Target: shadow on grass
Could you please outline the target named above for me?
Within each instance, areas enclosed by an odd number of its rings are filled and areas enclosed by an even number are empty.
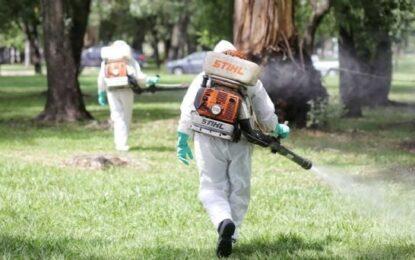
[[[147,147],[139,146],[135,146],[130,148],[130,151],[146,151],[163,152],[174,152],[177,150],[173,147],[165,146],[153,146]]]
[[[414,259],[415,257],[415,244],[411,244],[395,245],[388,244],[386,245],[380,245],[363,251],[355,258],[360,259]]]
[[[35,239],[6,235],[0,235],[0,256],[13,259],[17,258],[22,259],[38,259],[59,258],[82,259],[95,259],[105,257],[98,255],[92,255],[84,252],[80,249],[87,244],[91,247],[103,247],[107,242],[99,240],[88,241],[70,238],[53,239],[49,238],[41,239]]]
[[[35,138],[48,136],[49,137],[59,137],[74,140],[83,140],[88,139],[97,134],[106,133],[111,130],[107,129],[94,129],[88,128],[90,121],[65,124],[67,123],[44,123],[33,120],[33,118],[25,118],[11,119],[0,119],[0,141],[21,140],[31,140]],[[167,108],[143,108],[141,109],[135,109],[133,113],[133,124],[138,123],[146,123],[159,120],[165,120],[178,117],[179,111]],[[103,110],[92,110],[93,115],[98,121],[103,121],[109,119],[109,111]]]
[[[329,237],[324,240],[311,240],[307,241],[298,235],[294,234],[282,234],[277,237],[273,239],[265,238],[255,238],[252,240],[245,242],[241,244],[236,244],[233,256],[244,258],[248,258],[261,256],[266,257],[281,257],[286,256],[286,257],[295,255],[298,251],[314,251],[318,254],[324,251],[324,247],[328,245],[328,244],[333,240]]]
[[[398,83],[394,83],[392,87],[391,92],[395,94],[411,94],[415,93],[415,90],[411,85],[407,84]],[[412,83],[413,86],[413,84],[412,82],[408,82],[408,83]]]

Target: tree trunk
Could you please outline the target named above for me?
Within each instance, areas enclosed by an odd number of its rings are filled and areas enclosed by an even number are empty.
[[[367,80],[367,77],[363,77],[362,75],[356,75],[349,72],[357,71],[356,72],[360,71],[363,64],[357,58],[356,51],[354,45],[354,40],[351,34],[350,35],[344,27],[340,27],[339,32],[339,65],[341,69],[340,74],[340,94],[342,102],[345,108],[345,117],[362,117],[362,108],[363,104],[362,99],[362,93],[361,89],[362,85],[362,81]]]
[[[388,96],[390,89],[392,77],[392,41],[387,32],[378,32],[376,37],[377,41],[374,48],[373,54],[369,55],[365,52],[359,51],[356,45],[356,34],[362,32],[352,32],[341,26],[339,29],[339,58],[341,71],[340,72],[340,95],[345,108],[347,117],[358,117],[362,116],[362,106],[378,106],[389,105]]]
[[[36,23],[25,21],[23,24],[23,26],[25,33],[30,45],[30,58],[31,62],[34,66],[35,74],[42,74],[41,63],[41,57],[39,40],[39,36],[37,28],[38,24]]]
[[[153,27],[152,30],[152,40],[151,45],[154,53],[153,53],[157,68],[160,69],[161,65],[161,61],[160,56],[158,45],[159,44],[159,40],[157,32]]]
[[[79,18],[73,19],[72,27],[68,29],[65,23],[67,15],[64,11],[73,6],[65,6],[66,1],[62,0],[41,0],[42,7],[44,38],[44,46],[47,69],[47,78],[48,84],[47,99],[44,111],[38,117],[39,120],[46,121],[74,121],[79,120],[92,119],[92,116],[86,111],[78,81],[78,71],[82,46],[79,42],[83,40],[83,34],[86,28],[72,28],[83,24],[88,18]],[[71,10],[73,15],[85,15],[85,10]],[[70,2],[74,5],[74,0]]]
[[[197,39],[196,35],[188,35],[187,41],[186,46],[187,44],[187,49],[188,53],[186,54],[189,54],[197,51],[197,47],[198,43],[197,44]]]
[[[30,58],[30,43],[28,39],[26,37],[24,46],[24,65],[25,67],[29,67],[31,63]]]
[[[72,21],[70,28],[69,40],[71,45],[72,54],[76,68],[77,76],[79,73],[81,59],[81,55],[84,42],[84,37],[86,32],[88,21],[89,14],[90,12],[91,0],[70,0],[72,1],[67,1],[68,5],[69,5],[67,9],[70,17]],[[75,81],[78,81],[77,77]],[[79,83],[77,83],[77,84],[79,88]]]
[[[392,82],[393,62],[392,39],[390,35],[386,32],[380,31],[382,32],[378,32],[376,51],[374,56],[369,65],[369,73],[373,75],[370,85],[365,92],[365,97],[363,101],[364,105],[371,106],[385,106],[389,104],[389,100],[388,97],[390,90]]]
[[[173,27],[173,29],[171,35],[171,43],[170,48],[168,54],[168,59],[170,60],[174,60],[184,56],[185,52],[183,50],[186,44],[187,40],[187,30],[190,19],[188,12],[186,10],[181,13],[181,14],[178,21]]]
[[[174,60],[178,58],[179,56],[179,52],[181,39],[180,28],[180,21],[173,26],[173,29],[171,33],[171,37],[169,49],[168,54],[168,60]]]
[[[340,79],[340,94],[346,110],[346,116],[362,116],[361,108],[365,106],[381,106],[391,104],[388,100],[388,95],[390,90],[392,77],[392,36],[395,30],[396,20],[393,15],[400,7],[392,1],[383,1],[370,0],[361,2],[357,5],[351,5],[343,1],[333,1],[334,8],[336,19],[339,24],[339,38],[340,68],[341,72]]]
[[[143,44],[145,39],[145,35],[146,31],[144,27],[144,23],[142,20],[138,19],[136,19],[136,25],[137,29],[134,34],[132,44],[132,48],[140,52],[141,53],[143,53]]]
[[[321,83],[321,74],[314,69],[310,57],[299,46],[293,19],[294,9],[293,0],[241,0],[235,2],[234,31],[234,41],[237,48],[246,52],[256,61],[264,65],[261,79],[267,91],[275,105],[280,122],[287,121],[298,127],[306,127],[307,114],[310,109],[309,101],[316,101],[327,98],[327,94]]]
[[[320,5],[318,0],[309,0],[309,2],[312,8],[312,14],[306,28],[303,41],[304,47],[308,54],[312,55],[314,52],[314,39],[316,31],[321,23],[325,15],[329,12],[330,8],[330,0],[324,0]]]

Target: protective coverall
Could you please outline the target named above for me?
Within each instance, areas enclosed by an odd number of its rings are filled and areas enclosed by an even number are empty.
[[[200,181],[199,198],[216,228],[225,219],[230,219],[235,223],[236,227],[240,226],[247,211],[250,198],[250,185],[252,144],[242,137],[239,142],[233,142],[196,132],[194,134],[195,157],[200,176]],[[267,132],[273,132],[278,123],[273,104],[260,81],[258,81],[256,85],[248,87],[248,96],[251,101],[256,120],[263,130]],[[185,133],[190,136],[194,133],[191,129],[191,111],[195,111],[194,102],[197,92],[201,85],[203,78],[203,72],[194,79],[189,88],[180,107],[181,111],[181,115],[178,128],[179,132]],[[235,50],[235,47],[230,43],[222,40],[214,49],[215,52],[222,52],[228,50]]]
[[[104,82],[105,74],[105,60],[101,64],[100,72],[98,78],[98,91],[107,91],[108,101],[110,109],[111,119],[113,121],[114,133],[114,142],[117,150],[124,151],[130,150],[127,142],[128,140],[129,128],[131,122],[134,98],[134,94],[131,88],[127,84],[124,88],[108,89]],[[128,62],[127,69],[128,74],[136,78],[140,85],[145,84],[146,75],[142,73],[138,62],[131,57]],[[118,48],[125,48],[127,44],[122,41],[116,41],[111,46],[116,52]]]

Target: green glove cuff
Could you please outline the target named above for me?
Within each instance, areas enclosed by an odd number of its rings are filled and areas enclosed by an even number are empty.
[[[177,156],[180,161],[186,165],[189,165],[189,160],[193,159],[193,156],[190,148],[187,142],[189,138],[189,135],[186,134],[181,132],[178,132],[177,152]]]
[[[98,95],[98,103],[102,106],[109,104],[107,102],[107,96],[105,91],[99,90]]]
[[[154,76],[148,77],[146,79],[146,84],[149,85],[155,85],[160,81],[160,77],[157,75],[158,76]]]
[[[178,131],[177,134],[178,132],[178,143],[177,145],[181,147],[182,146],[187,146],[187,142],[189,138],[189,135],[186,134]]]
[[[282,138],[284,138],[288,137],[289,133],[290,133],[290,129],[287,125],[283,124],[277,124],[274,131],[274,135],[279,136]]]

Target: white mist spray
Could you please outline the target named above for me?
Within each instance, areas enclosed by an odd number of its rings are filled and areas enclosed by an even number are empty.
[[[415,234],[415,224],[413,220],[415,219],[415,183],[413,178],[413,173],[403,170],[391,172],[387,176],[394,175],[393,179],[382,178],[382,174],[378,174],[367,176],[346,174],[326,167],[319,167],[313,166],[310,170],[320,179],[332,188],[340,193],[344,197],[348,198],[350,202],[356,205],[357,209],[362,213],[377,217],[386,223],[394,223],[405,228],[409,232]]]

